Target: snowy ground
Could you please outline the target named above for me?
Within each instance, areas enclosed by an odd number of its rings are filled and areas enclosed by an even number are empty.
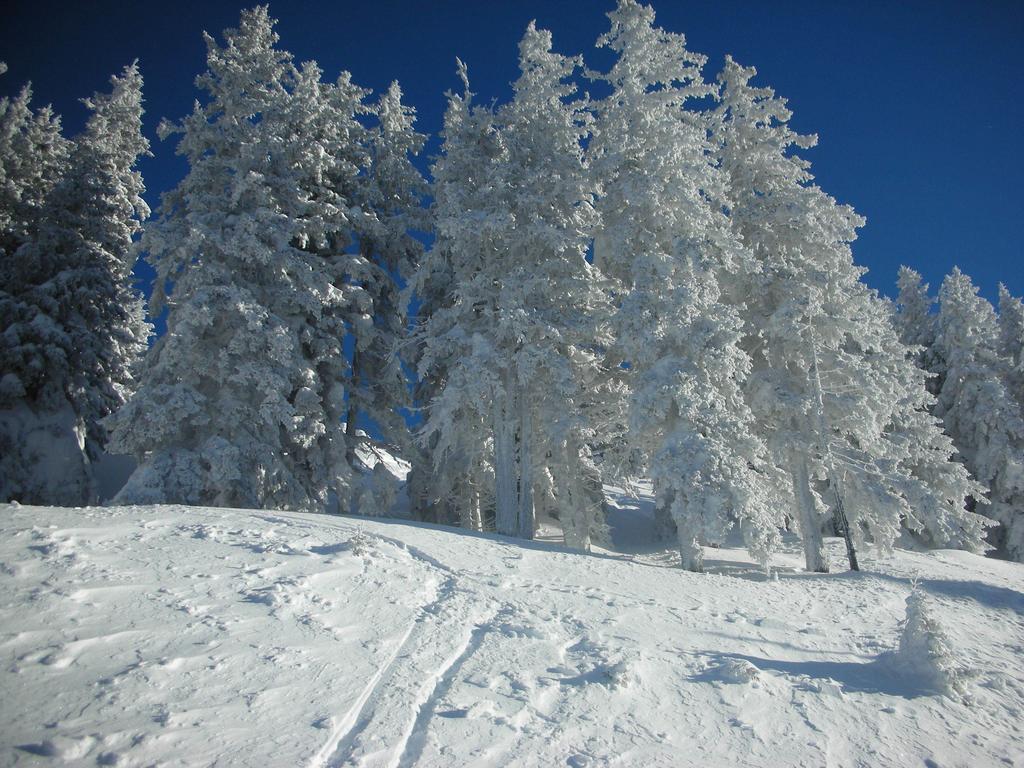
[[[506,766],[963,766],[1024,765],[1024,566],[948,551],[864,559],[865,573],[803,574],[796,551],[779,558],[778,580],[767,580],[738,549],[708,551],[709,575],[685,574],[635,532],[618,553],[574,554],[546,542],[523,546],[500,538],[394,521],[183,507],[54,509],[2,506],[0,518],[0,764],[11,765]],[[967,703],[931,694],[883,657],[895,646],[911,577],[916,577],[956,647],[979,673]],[[625,536],[629,515],[643,523],[643,510],[623,499],[612,519],[612,533]]]

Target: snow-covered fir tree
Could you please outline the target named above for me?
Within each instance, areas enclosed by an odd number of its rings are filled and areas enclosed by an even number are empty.
[[[772,472],[767,471],[765,447],[752,430],[752,416],[739,387],[751,367],[748,355],[738,347],[743,322],[721,293],[719,279],[752,266],[723,212],[725,178],[714,163],[703,114],[686,108],[689,101],[708,96],[714,91],[700,76],[705,57],[687,51],[684,37],[654,27],[654,11],[631,0],[621,0],[609,15],[612,29],[597,42],[618,55],[605,79],[612,92],[596,106],[599,121],[589,149],[601,192],[598,207],[603,222],[595,244],[595,263],[616,280],[617,311],[614,320],[619,352],[631,371],[630,437],[647,456],[660,508],[669,511],[678,533],[683,567],[700,571],[703,543],[720,543],[731,526],[740,524],[753,555],[766,563],[777,541],[778,521],[773,518]]]
[[[1024,560],[1024,422],[1020,406],[1009,389],[1009,359],[999,354],[999,325],[992,305],[980,296],[968,276],[955,269],[944,281],[939,293],[938,331],[935,345],[945,363],[946,375],[938,399],[936,411],[968,469],[989,488],[988,504],[980,504],[978,511],[1001,523],[995,542],[1000,550],[1018,560]]]
[[[13,257],[18,248],[34,240],[41,224],[43,205],[51,189],[63,176],[71,143],[62,136],[60,119],[49,106],[33,110],[31,104],[33,93],[30,85],[25,85],[14,99],[5,97],[0,101],[0,224],[0,245],[3,249],[4,280],[0,290],[6,290],[24,280]]]
[[[936,334],[936,314],[932,311],[935,304],[934,300],[929,294],[929,285],[923,282],[921,274],[906,266],[900,266],[897,283],[898,295],[894,320],[901,342],[916,350],[913,357],[918,366],[932,374],[929,378],[929,390],[935,395],[941,387],[941,377],[942,367],[933,348]]]
[[[343,421],[346,409],[344,381],[350,369],[341,348],[352,317],[372,322],[372,299],[361,285],[371,266],[350,248],[358,221],[368,215],[354,201],[365,160],[364,130],[354,117],[364,111],[365,92],[344,74],[334,83],[323,83],[316,64],[293,65],[290,54],[278,49],[274,23],[264,6],[242,12],[239,28],[226,30],[222,46],[207,35],[207,70],[196,81],[207,97],[179,125],[163,124],[161,135],[180,134],[178,152],[190,162],[187,177],[164,198],[156,225],[147,231],[143,245],[158,272],[151,311],[168,307],[167,331],[147,356],[138,394],[113,417],[115,448],[138,457],[140,465],[118,497],[125,502],[167,502],[321,510],[346,501],[349,484]]]
[[[597,322],[606,299],[585,256],[595,219],[589,178],[582,157],[581,140],[587,131],[587,115],[568,80],[580,62],[551,52],[551,35],[530,25],[520,45],[521,76],[514,85],[514,100],[494,112],[472,106],[464,67],[465,94],[449,96],[443,153],[434,167],[436,244],[419,270],[418,283],[445,272],[451,275],[450,299],[434,306],[419,331],[419,376],[436,381],[423,434],[438,472],[456,455],[465,471],[481,459],[489,460],[494,476],[495,527],[499,532],[531,538],[535,527],[534,488],[541,467],[547,466],[561,491],[563,520],[571,544],[586,548],[593,508],[578,488],[580,455],[584,454],[581,380],[601,362],[593,349],[603,341]]]
[[[898,648],[892,655],[884,657],[896,673],[931,691],[944,695],[955,700],[970,701],[969,685],[978,674],[960,659],[949,637],[933,615],[923,591],[915,584],[906,601],[906,616],[901,630]]]
[[[945,494],[941,514],[962,519],[963,538],[971,539],[981,528],[962,507],[963,496],[971,488],[945,455],[935,421],[914,417],[928,406],[923,374],[909,359],[909,349],[897,339],[886,304],[860,280],[864,271],[853,264],[850,246],[863,219],[813,185],[808,162],[790,154],[791,147],[811,147],[817,139],[796,135],[788,125],[790,111],[771,89],[750,86],[755,71],[728,59],[719,80],[724,87],[715,125],[723,166],[731,179],[731,218],[735,231],[760,263],[742,291],[748,333],[744,345],[753,357],[754,371],[747,384],[748,397],[777,466],[790,473],[808,570],[828,571],[821,531],[830,505],[837,526],[854,546],[868,539],[884,549],[892,546],[900,532],[900,522],[911,514],[910,501],[930,491]],[[931,473],[942,470],[947,481],[940,489],[925,489],[926,478],[914,469],[921,456],[907,449],[912,442],[930,447]],[[917,516],[933,514],[933,510],[916,510]]]
[[[899,268],[897,284],[898,290],[896,324],[900,339],[905,344],[909,346],[929,347],[935,342],[935,315],[932,311],[935,301],[928,295],[929,285],[924,283],[920,273],[904,265]]]
[[[132,287],[133,239],[149,212],[136,162],[149,148],[141,133],[142,77],[134,64],[112,79],[112,91],[83,101],[91,112],[84,132],[65,149],[55,121],[43,114],[20,129],[4,130],[6,140],[22,138],[22,147],[4,146],[19,154],[7,175],[8,190],[21,204],[6,208],[5,227],[21,245],[4,255],[5,289],[0,304],[4,333],[0,351],[5,375],[2,382],[4,461],[6,495],[37,503],[85,504],[96,501],[97,491],[92,466],[106,444],[106,430],[101,421],[124,402],[134,387],[134,369],[149,333],[138,292]],[[18,120],[28,103],[22,102],[4,115]],[[54,163],[53,150],[67,154],[63,163]],[[33,148],[47,145],[40,156]],[[27,202],[36,213],[25,214]],[[10,187],[25,184],[21,191]]]
[[[431,224],[423,201],[427,194],[427,183],[410,159],[423,148],[426,137],[414,130],[415,111],[403,104],[400,86],[394,81],[375,106],[378,125],[369,138],[370,166],[361,189],[360,200],[368,216],[361,221],[358,231],[360,253],[369,266],[361,285],[372,301],[372,317],[351,324],[352,366],[346,421],[346,435],[350,457],[358,438],[357,417],[362,415],[375,424],[385,439],[407,451],[411,449],[406,424],[400,410],[411,406],[407,377],[401,365],[401,354],[407,334],[407,297],[403,297],[402,288],[421,259],[424,246],[413,233],[429,231]]]
[[[67,371],[67,361],[62,346],[39,338],[42,332],[58,329],[20,296],[45,278],[22,253],[35,243],[43,222],[43,207],[51,189],[65,174],[70,143],[61,133],[60,118],[48,107],[32,109],[32,89],[27,84],[15,98],[0,99],[0,278],[0,484],[0,500],[16,499],[40,503],[80,503],[90,490],[82,467],[81,434],[74,431],[78,424],[65,403],[65,418],[53,425],[43,422],[24,404],[41,391],[51,371]],[[48,457],[55,458],[67,480],[67,495],[54,496],[49,479]],[[53,449],[62,447],[61,456]]]
[[[1009,369],[1008,379],[1011,391],[1020,407],[1024,409],[1024,302],[1011,294],[1004,284],[999,285],[999,310],[998,314],[999,332],[999,352],[1006,358]]]
[[[449,91],[441,151],[432,169],[434,179],[432,216],[437,239],[424,256],[406,290],[406,303],[414,294],[420,304],[410,346],[416,371],[415,401],[424,410],[425,422],[418,435],[418,447],[409,476],[409,494],[414,513],[422,519],[481,529],[487,516],[493,528],[493,515],[482,510],[493,507],[493,471],[487,476],[491,463],[490,420],[491,360],[482,340],[491,327],[482,302],[468,308],[462,297],[484,287],[485,276],[475,276],[484,267],[474,249],[473,205],[480,206],[471,184],[481,186],[492,156],[496,156],[492,112],[473,107],[466,68],[460,60],[459,73],[465,87],[462,96]]]

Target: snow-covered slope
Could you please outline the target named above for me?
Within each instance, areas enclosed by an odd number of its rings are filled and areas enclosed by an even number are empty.
[[[810,575],[796,570],[797,553],[784,559],[777,579],[767,579],[737,550],[710,552],[704,576],[672,568],[666,554],[574,554],[547,543],[529,544],[403,522],[233,510],[168,507],[58,509],[3,506],[0,517],[0,764],[326,766],[468,765],[953,766],[1020,765],[1024,711],[1024,566],[948,551],[866,560],[861,574]],[[884,654],[896,647],[912,576],[965,662],[978,672],[969,701],[936,696]]]

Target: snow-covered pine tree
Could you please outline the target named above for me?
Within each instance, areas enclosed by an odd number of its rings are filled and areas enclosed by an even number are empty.
[[[596,225],[593,179],[585,164],[581,143],[591,130],[591,115],[570,78],[582,65],[581,57],[566,57],[553,52],[551,34],[530,24],[519,46],[521,77],[513,84],[514,99],[498,112],[509,149],[508,179],[512,192],[509,200],[513,226],[508,233],[508,253],[515,261],[514,270],[505,277],[497,310],[499,325],[515,355],[504,394],[506,423],[519,410],[517,442],[520,536],[532,537],[534,522],[533,489],[537,472],[547,469],[552,478],[566,545],[589,550],[591,533],[599,524],[603,492],[591,446],[600,441],[603,431],[593,416],[608,404],[614,377],[606,370],[604,353],[611,340],[606,324],[610,307],[600,274],[585,259]]]
[[[432,213],[436,237],[432,248],[425,254],[406,289],[406,304],[414,295],[420,304],[410,346],[416,377],[414,400],[424,411],[424,422],[418,433],[418,447],[409,476],[409,492],[414,514],[429,521],[456,524],[474,520],[473,510],[494,503],[481,498],[481,471],[491,464],[490,419],[491,366],[495,364],[485,339],[490,331],[492,315],[483,313],[491,294],[478,245],[476,226],[487,199],[482,180],[498,150],[491,111],[473,107],[466,66],[460,60],[457,67],[465,88],[462,95],[449,92],[442,136],[443,146],[432,167],[434,200]],[[493,516],[478,512],[477,519]]]
[[[915,583],[906,601],[906,616],[901,630],[898,648],[894,653],[883,658],[891,665],[895,673],[911,679],[915,684],[958,701],[970,702],[969,685],[977,676],[977,672],[966,665],[958,656],[950,639],[929,608],[924,592]]]
[[[430,227],[428,212],[424,205],[428,184],[410,160],[423,148],[426,137],[414,130],[415,111],[402,104],[399,84],[394,81],[375,106],[378,125],[369,138],[370,165],[360,196],[365,212],[374,215],[363,218],[358,229],[360,253],[369,263],[368,275],[361,283],[372,301],[373,313],[369,321],[352,324],[352,368],[346,419],[346,436],[350,457],[359,438],[356,431],[357,416],[361,414],[377,426],[385,439],[407,451],[411,448],[406,423],[399,410],[411,406],[407,377],[402,368],[400,355],[407,335],[406,302],[401,290],[422,257],[423,245],[413,232],[427,232]]]
[[[947,460],[958,452],[946,433],[937,434],[928,422],[936,423],[941,430],[941,421],[931,414],[935,409],[935,395],[940,391],[944,380],[945,367],[935,343],[937,331],[937,314],[932,311],[935,302],[918,271],[901,265],[897,283],[899,291],[894,320],[901,342],[913,350],[912,359],[926,374],[927,389],[931,397],[918,402],[916,410],[903,409],[887,436],[899,445],[899,453],[906,457],[908,468],[922,483],[905,489],[909,506],[904,522],[905,527],[930,546],[958,548],[980,551],[986,520],[981,516],[967,512],[965,506],[968,498],[984,496],[986,489],[972,478],[961,462]]]
[[[145,322],[140,295],[132,286],[131,270],[135,260],[133,240],[150,211],[142,197],[143,181],[135,167],[138,158],[149,150],[141,131],[142,79],[136,64],[111,79],[112,91],[83,101],[91,112],[84,132],[71,143],[64,168],[37,208],[37,220],[30,238],[5,260],[11,276],[2,305],[5,330],[1,353],[5,373],[2,396],[15,413],[5,410],[3,433],[12,444],[4,452],[5,475],[16,478],[20,500],[41,503],[85,504],[97,500],[92,466],[107,442],[102,419],[124,403],[134,386],[134,367],[145,348],[150,326]],[[46,142],[57,141],[55,124],[45,117],[41,123]],[[29,200],[39,189],[32,189],[24,196]]]
[[[988,502],[977,510],[1002,524],[995,542],[1000,551],[1024,562],[1024,417],[1008,386],[1009,359],[999,355],[999,327],[992,305],[980,296],[968,276],[956,268],[944,279],[939,295],[938,333],[935,345],[945,362],[946,376],[938,398],[936,411],[968,469],[989,488]]]
[[[1020,407],[1024,409],[1024,302],[1011,294],[1004,284],[999,285],[999,311],[998,315],[999,331],[999,352],[1007,359],[1010,370],[1009,375],[1010,388]]]
[[[442,155],[434,166],[436,243],[419,270],[418,283],[445,272],[451,275],[450,300],[435,306],[417,333],[422,350],[418,365],[420,376],[436,382],[422,436],[439,468],[458,444],[473,444],[466,457],[483,455],[480,435],[462,436],[460,430],[488,424],[492,447],[488,453],[494,474],[495,525],[498,532],[530,538],[534,533],[533,474],[550,455],[549,468],[566,496],[576,500],[564,510],[570,543],[585,547],[591,507],[581,502],[586,495],[567,486],[577,482],[582,435],[580,382],[584,371],[600,364],[593,349],[604,341],[596,323],[606,302],[593,270],[584,258],[595,219],[588,176],[582,158],[581,140],[588,130],[584,105],[568,80],[581,62],[551,52],[551,35],[530,25],[520,45],[521,76],[514,85],[514,99],[496,112],[472,107],[464,66],[459,68],[467,87],[464,96],[449,95]]]
[[[222,46],[207,34],[207,71],[195,81],[207,95],[179,125],[163,124],[161,135],[181,134],[178,150],[190,163],[187,177],[164,197],[156,225],[147,230],[143,245],[158,272],[151,311],[169,307],[168,328],[146,358],[138,394],[114,416],[112,441],[118,450],[135,455],[142,462],[118,497],[123,502],[168,502],[320,510],[345,502],[349,485],[344,435],[346,361],[342,349],[347,317],[371,317],[372,301],[359,283],[368,271],[365,259],[349,252],[355,220],[366,215],[349,196],[364,165],[363,130],[356,118],[366,93],[343,74],[335,84],[322,83],[315,63],[295,68],[288,53],[275,47],[278,39],[265,6],[242,12],[239,28],[226,30]]]
[[[929,391],[934,395],[941,389],[942,377],[942,366],[933,347],[936,335],[936,315],[932,310],[936,302],[929,294],[929,286],[923,282],[921,274],[906,266],[900,266],[897,283],[898,291],[894,320],[901,342],[916,350],[913,357],[918,366],[931,374],[929,378]]]
[[[31,86],[24,86],[17,97],[0,99],[0,258],[0,407],[0,500],[14,499],[45,504],[79,504],[89,492],[81,463],[80,435],[74,432],[77,422],[66,405],[66,424],[44,424],[25,403],[35,398],[52,371],[67,371],[67,361],[63,345],[51,343],[41,335],[57,337],[59,329],[35,308],[21,299],[22,294],[47,278],[39,274],[34,261],[22,257],[24,251],[34,245],[43,222],[43,207],[52,187],[64,176],[71,143],[62,136],[60,119],[49,107],[33,110]],[[60,446],[64,456],[56,456],[67,478],[67,492],[54,496],[44,465]]]
[[[935,302],[928,294],[929,286],[923,282],[921,274],[905,265],[899,268],[897,284],[898,290],[896,324],[900,339],[905,344],[909,346],[930,347],[935,341],[936,330],[935,326],[936,316],[931,312]]]
[[[751,368],[748,355],[737,346],[742,336],[742,319],[722,295],[718,280],[753,264],[732,232],[722,208],[725,179],[711,155],[704,115],[687,107],[689,101],[711,95],[714,90],[700,75],[705,58],[686,50],[684,37],[654,27],[654,11],[632,0],[621,0],[609,15],[612,29],[597,41],[618,55],[610,71],[604,77],[612,92],[596,106],[599,120],[589,150],[602,193],[597,206],[603,222],[595,243],[595,264],[617,280],[617,310],[614,321],[620,354],[628,363],[634,390],[630,404],[631,438],[648,457],[659,506],[670,511],[678,532],[683,568],[701,570],[703,543],[720,543],[728,529],[738,523],[753,555],[766,564],[778,538],[778,522],[772,515],[772,474],[765,465],[765,447],[752,430],[753,419],[739,386]]]
[[[51,189],[63,177],[71,144],[62,136],[60,119],[49,106],[33,110],[31,104],[33,93],[30,85],[25,85],[14,99],[5,97],[0,101],[0,210],[0,244],[4,258],[0,266],[4,271],[0,290],[7,291],[26,282],[28,276],[24,275],[14,255],[21,246],[35,239],[41,222],[43,205]]]
[[[735,231],[760,263],[738,294],[744,298],[747,335],[744,344],[755,362],[747,387],[749,400],[778,467],[790,473],[808,571],[829,570],[822,538],[823,514],[831,503],[837,526],[852,546],[869,539],[883,549],[891,547],[899,533],[901,519],[929,514],[928,510],[910,509],[908,501],[936,493],[948,495],[941,514],[963,515],[967,539],[981,527],[959,508],[962,492],[970,488],[942,450],[935,422],[914,416],[928,406],[923,374],[909,359],[910,350],[898,340],[887,305],[860,280],[864,271],[853,264],[850,246],[864,220],[813,185],[808,162],[788,153],[792,147],[811,147],[817,139],[797,135],[788,126],[790,111],[771,89],[750,86],[755,71],[728,59],[719,78],[724,90],[714,126],[720,144],[722,164],[731,179],[731,218]],[[913,442],[931,449],[929,473],[914,473],[921,456],[907,449]],[[941,489],[924,488],[928,474],[945,472]],[[908,441],[905,431],[916,430]]]

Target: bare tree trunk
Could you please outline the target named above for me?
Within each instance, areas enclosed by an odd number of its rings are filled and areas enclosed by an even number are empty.
[[[793,469],[791,473],[794,495],[798,509],[800,529],[804,549],[806,571],[829,573],[829,566],[815,503],[809,484],[809,475],[806,456],[794,454],[792,462]]]
[[[532,408],[527,398],[519,396],[518,405],[520,410],[519,463],[518,534],[520,538],[533,539],[535,531],[535,513],[533,491],[532,445],[533,439]]]
[[[471,482],[468,484],[469,490],[469,497],[468,501],[469,507],[469,526],[471,530],[479,532],[483,530],[480,505],[480,499],[479,492],[475,484]]]
[[[495,399],[493,410],[494,424],[495,480],[495,525],[497,533],[512,536],[518,535],[518,510],[515,436],[510,414],[515,412],[511,373],[506,371],[503,391]]]
[[[354,394],[359,385],[359,354],[358,339],[354,340],[352,367],[352,377],[348,395],[345,430],[346,450],[346,460],[350,467],[355,467],[356,455],[355,449],[358,439],[356,432],[357,403]]]
[[[835,495],[836,507],[834,516],[841,529],[840,533],[844,538],[851,570],[858,571],[859,567],[840,488],[834,457],[831,451],[830,440],[830,429],[824,406],[823,389],[821,382],[816,343],[815,344],[813,328],[811,334],[812,365],[811,380],[813,384],[818,412],[818,430],[822,456],[826,469],[829,482]]]
[[[675,521],[672,517],[671,510],[674,495],[671,489],[655,489],[654,512],[655,535],[659,541],[669,542],[677,538],[677,526]]]
[[[848,519],[845,512],[842,490],[837,477],[832,477],[830,481],[834,494],[835,503],[834,518],[839,535],[844,536],[850,569],[854,571],[859,571],[859,564]]]

